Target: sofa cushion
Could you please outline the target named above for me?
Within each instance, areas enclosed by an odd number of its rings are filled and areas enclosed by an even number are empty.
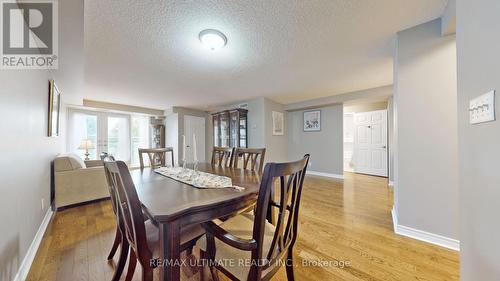
[[[86,168],[85,162],[77,155],[73,153],[68,153],[66,154],[59,154],[54,161],[54,169],[56,172],[59,171],[65,171]]]

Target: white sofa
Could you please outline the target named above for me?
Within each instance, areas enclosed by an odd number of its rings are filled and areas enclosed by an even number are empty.
[[[55,199],[55,206],[57,209],[81,203],[109,197],[109,192],[103,166],[102,161],[98,160],[83,161],[80,157],[75,154],[70,153],[58,155],[54,161]]]

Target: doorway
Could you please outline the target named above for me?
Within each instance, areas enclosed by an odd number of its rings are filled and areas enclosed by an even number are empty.
[[[188,115],[184,115],[184,134],[186,138],[186,153],[185,158],[188,163],[193,163],[194,159],[194,155],[195,151],[197,156],[198,162],[202,163],[205,162],[205,126],[206,118],[202,117]],[[193,136],[196,136],[196,151],[194,148],[193,140]]]
[[[382,102],[371,104],[344,106],[344,171],[384,177],[388,177],[388,123],[387,102]]]

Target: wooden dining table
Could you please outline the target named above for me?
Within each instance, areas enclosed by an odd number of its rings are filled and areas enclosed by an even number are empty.
[[[192,186],[156,173],[150,168],[132,170],[131,175],[137,190],[139,198],[143,206],[144,213],[159,226],[160,252],[160,260],[162,264],[160,268],[160,280],[176,281],[180,279],[180,238],[181,228],[191,225],[206,222],[218,218],[230,215],[247,208],[256,202],[260,181],[260,175],[254,171],[225,167],[212,166],[211,164],[198,164],[199,171],[230,177],[234,185],[245,188],[241,190],[231,188],[203,189]]]

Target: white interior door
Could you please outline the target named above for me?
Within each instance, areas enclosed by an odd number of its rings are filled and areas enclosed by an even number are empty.
[[[196,137],[196,143],[197,157],[199,162],[205,162],[205,118],[196,116],[184,115],[184,133],[186,140],[186,160],[188,163],[192,163],[194,159],[193,154],[193,135],[197,136]]]
[[[386,177],[387,175],[387,110],[379,110],[370,112],[356,113],[354,116],[354,168],[355,172]]]

